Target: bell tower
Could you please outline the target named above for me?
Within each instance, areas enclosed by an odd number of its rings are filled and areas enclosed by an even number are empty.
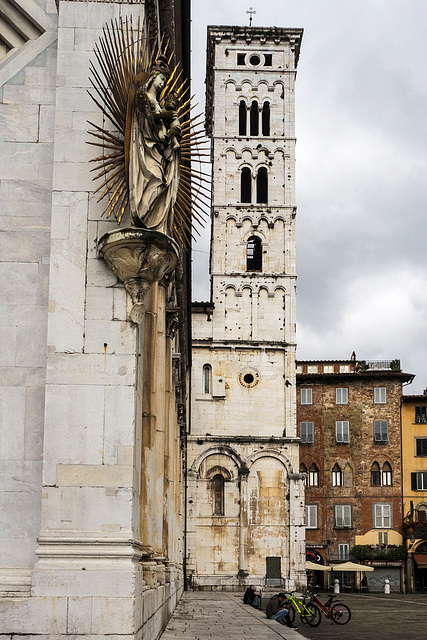
[[[210,26],[208,30],[206,96],[206,124],[212,144],[212,172],[211,301],[193,304],[192,426],[188,439],[188,573],[199,588],[253,584],[269,583],[294,588],[305,582],[304,538],[304,482],[299,473],[299,444],[296,436],[295,353],[296,343],[295,296],[296,280],[295,257],[295,111],[294,88],[302,35],[302,29]]]

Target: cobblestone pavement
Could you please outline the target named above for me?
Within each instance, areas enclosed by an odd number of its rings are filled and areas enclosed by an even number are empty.
[[[264,613],[242,603],[242,594],[218,592],[188,592],[184,593],[160,640],[206,640],[214,638],[218,640],[240,640],[244,638],[251,638],[255,640],[300,640],[301,636],[296,632],[280,624],[274,620],[268,620]]]
[[[305,638],[321,640],[425,640],[427,636],[427,594],[405,594],[395,593],[388,595],[377,593],[367,594],[340,594],[338,599],[348,605],[352,614],[350,622],[344,626],[337,625],[323,616],[321,624],[316,628],[307,628],[307,625],[299,625],[299,629]],[[327,594],[322,594],[320,599],[325,602],[328,596]]]
[[[247,638],[257,640],[302,640],[306,638],[321,640],[427,640],[427,594],[342,594],[338,598],[350,607],[352,614],[350,622],[344,626],[336,625],[324,617],[318,627],[312,628],[295,620],[299,631],[294,631],[274,621],[266,619],[265,613],[242,604],[242,594],[217,592],[185,592],[160,639],[163,640],[206,640],[214,638],[218,640],[241,640]],[[322,594],[322,601],[327,600],[327,594]]]

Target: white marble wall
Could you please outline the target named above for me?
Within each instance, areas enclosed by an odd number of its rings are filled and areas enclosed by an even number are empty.
[[[0,485],[0,507],[3,525],[0,532],[0,594],[18,595],[29,592],[31,570],[36,560],[35,552],[40,523],[43,439],[45,365],[49,269],[56,59],[56,9],[54,3],[43,3],[43,9],[29,1],[27,11],[44,29],[43,35],[0,62],[0,355],[0,460],[2,469]]]
[[[144,15],[144,3],[79,2],[60,0],[58,17],[45,14],[50,31],[42,53],[40,43],[28,43],[37,56],[28,62],[28,49],[12,60],[15,76],[0,63],[0,145],[1,257],[0,362],[1,370],[0,407],[1,426],[0,445],[4,481],[0,498],[5,527],[0,535],[0,588],[5,595],[28,595],[25,598],[0,598],[0,633],[56,638],[78,635],[89,639],[158,637],[183,589],[178,544],[170,543],[171,560],[168,566],[154,560],[145,580],[141,559],[142,415],[141,406],[142,388],[144,324],[138,330],[128,319],[126,291],[95,251],[99,237],[117,225],[102,216],[103,203],[97,203],[89,160],[100,151],[88,145],[88,120],[100,124],[103,116],[87,94],[90,59],[94,61],[93,46],[105,24],[114,18]],[[179,490],[170,478],[169,526],[181,527]],[[171,437],[170,446],[178,451],[178,459],[170,452],[177,479],[181,471],[179,443]],[[154,529],[162,531],[165,516],[161,507],[152,516]],[[176,422],[174,389],[169,388],[170,418]],[[156,463],[164,471],[164,458]],[[47,11],[57,12],[53,2]]]

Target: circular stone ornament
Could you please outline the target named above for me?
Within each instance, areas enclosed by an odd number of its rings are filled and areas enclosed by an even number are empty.
[[[238,380],[240,385],[247,388],[252,388],[258,385],[260,380],[260,376],[257,370],[250,368],[246,368],[240,372],[238,376]]]

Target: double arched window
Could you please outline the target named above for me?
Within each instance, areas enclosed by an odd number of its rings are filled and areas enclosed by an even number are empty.
[[[262,243],[259,237],[255,236],[251,236],[247,241],[246,256],[246,267],[247,271],[262,271]]]
[[[261,131],[262,136],[270,136],[270,105],[268,101],[264,102],[261,109],[257,100],[252,101],[249,108],[244,100],[240,100],[239,105],[239,135],[246,137],[248,134],[248,110],[249,112],[249,135],[255,137],[259,136]]]
[[[312,463],[308,471],[305,464],[301,462],[299,472],[306,475],[306,485],[314,487],[319,485],[319,470],[316,464]]]
[[[261,165],[256,174],[256,200],[257,204],[268,204],[268,174],[267,167]],[[241,188],[240,199],[241,203],[252,203],[252,173],[250,167],[243,167],[241,170]]]
[[[371,486],[392,486],[392,470],[391,465],[387,462],[384,463],[381,470],[379,464],[375,461],[371,467]]]

